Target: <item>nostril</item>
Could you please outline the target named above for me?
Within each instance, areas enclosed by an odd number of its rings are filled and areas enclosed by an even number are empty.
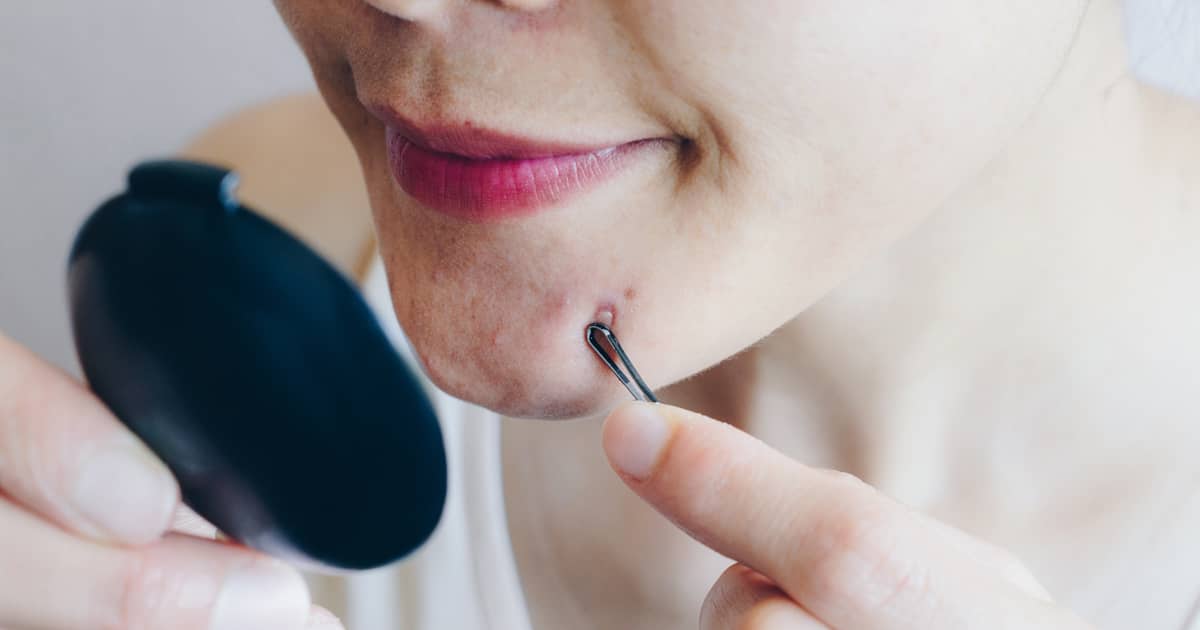
[[[434,15],[448,3],[446,0],[363,0],[368,4],[382,12],[406,20],[419,20],[428,18]],[[498,4],[506,8],[520,11],[535,12],[545,10],[556,4],[557,0],[493,0]]]
[[[363,0],[369,5],[382,12],[404,20],[418,20],[427,18],[436,13],[445,2],[441,0]]]
[[[512,9],[524,11],[539,11],[547,9],[555,4],[557,0],[498,0],[499,4]]]

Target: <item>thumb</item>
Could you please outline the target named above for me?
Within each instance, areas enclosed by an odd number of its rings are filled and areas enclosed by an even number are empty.
[[[734,427],[688,411],[661,404],[626,403],[607,418],[602,441],[612,467],[631,489],[692,537],[712,549],[763,574],[808,611],[832,627],[877,628],[910,627],[940,628],[959,627],[965,618],[981,628],[1018,627],[1086,628],[1058,618],[1063,611],[982,573],[950,544],[930,544],[929,528],[911,512],[851,476],[803,466]]]
[[[802,466],[735,427],[686,410],[662,404],[629,402],[616,409],[604,424],[603,445],[611,466],[631,488],[676,525],[713,550],[765,574],[795,597],[806,587],[789,578],[803,579],[795,569],[810,564],[796,554],[803,549],[793,541],[806,539],[836,514],[845,514],[853,491],[867,501],[874,492],[860,483],[852,483],[825,472]]]

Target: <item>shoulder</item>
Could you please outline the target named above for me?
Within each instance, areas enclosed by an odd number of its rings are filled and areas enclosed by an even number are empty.
[[[348,274],[361,278],[374,247],[368,197],[354,150],[319,95],[314,93],[282,98],[236,112],[201,133],[181,152],[183,157],[227,166],[237,171],[241,177],[239,196],[243,202],[296,234]]]

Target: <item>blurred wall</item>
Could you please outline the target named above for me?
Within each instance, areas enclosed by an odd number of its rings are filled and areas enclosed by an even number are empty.
[[[0,329],[60,365],[73,370],[75,363],[68,330],[64,284],[65,256],[77,225],[101,200],[119,190],[127,167],[139,159],[173,153],[202,129],[239,108],[277,96],[313,89],[307,65],[267,0],[207,0],[199,2],[148,0],[110,0],[98,3],[73,0],[5,0],[0,7]]]
[[[208,0],[201,2],[118,0],[83,2],[76,0],[6,0],[0,3],[0,212],[0,329],[58,364],[73,370],[75,365],[68,332],[63,283],[65,255],[76,226],[100,200],[118,190],[127,167],[141,158],[171,153],[206,126],[238,108],[284,94],[313,88],[303,60],[266,0]],[[1150,78],[1200,96],[1200,0],[1130,0],[1135,57]],[[1193,28],[1187,39],[1178,35]]]

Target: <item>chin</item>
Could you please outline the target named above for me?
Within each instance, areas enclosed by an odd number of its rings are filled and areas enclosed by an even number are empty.
[[[554,334],[539,339],[511,338],[502,333],[489,332],[476,336],[465,330],[454,330],[451,337],[443,330],[431,330],[426,322],[406,329],[424,371],[438,388],[455,397],[489,409],[507,417],[546,420],[564,420],[595,416],[605,413],[628,395],[594,355],[584,341],[583,326],[577,331],[559,330]]]
[[[505,417],[538,420],[568,420],[600,416],[605,414],[627,396],[626,391],[606,382],[580,383],[550,382],[555,375],[544,374],[510,375],[511,379],[505,383],[464,382],[461,374],[455,374],[446,380],[432,370],[428,373],[435,384],[452,396],[489,409]]]
[[[608,312],[616,313],[622,306],[595,296],[599,293],[578,282],[561,283],[558,290],[532,287],[525,283],[480,277],[472,273],[453,282],[430,282],[424,273],[389,272],[396,315],[426,375],[438,388],[455,397],[489,409],[508,417],[555,420],[588,417],[603,414],[629,395],[589,347],[585,338],[585,327]],[[637,318],[629,317],[626,329],[632,331]]]

